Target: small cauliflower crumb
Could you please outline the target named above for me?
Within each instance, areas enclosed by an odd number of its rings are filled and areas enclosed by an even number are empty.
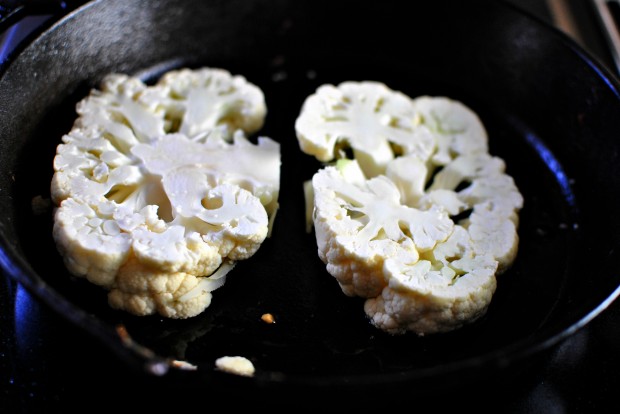
[[[170,364],[171,364],[172,367],[177,368],[183,370],[197,370],[197,366],[186,361],[178,360],[172,360]]]
[[[216,359],[215,364],[216,369],[225,372],[237,375],[251,377],[255,374],[255,368],[252,362],[248,359],[244,357],[240,356],[224,356]]]
[[[261,320],[269,324],[275,323],[275,321],[274,316],[270,313],[266,313],[261,316]]]

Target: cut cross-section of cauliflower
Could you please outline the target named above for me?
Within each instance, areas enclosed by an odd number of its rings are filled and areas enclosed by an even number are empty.
[[[313,155],[320,161],[327,162],[342,157],[339,152],[350,148],[365,174],[373,176],[384,172],[388,162],[401,153],[413,153],[425,160],[431,156],[435,147],[435,138],[428,128],[420,126],[414,128],[416,122],[414,105],[406,95],[392,90],[382,83],[367,81],[365,82],[344,82],[337,86],[331,85],[322,85],[306,99],[295,125],[298,141],[303,152]]]
[[[518,214],[523,205],[523,198],[506,168],[503,160],[488,153],[487,133],[478,116],[463,103],[444,97],[425,96],[413,99],[387,89],[385,85],[372,82],[345,82],[337,87],[330,85],[320,87],[306,101],[297,120],[297,136],[302,150],[326,163],[305,186],[306,200],[315,233],[319,256],[346,295],[366,298],[364,309],[373,325],[391,334],[411,332],[421,335],[450,331],[477,320],[486,313],[497,286],[496,276],[506,271],[515,260],[518,248]],[[352,160],[339,159],[334,165],[336,143],[344,139],[353,149]],[[377,127],[374,123],[382,110],[386,110],[399,121]],[[396,106],[368,105],[368,99],[373,103],[390,101]],[[389,135],[391,125],[408,126]],[[392,151],[372,152],[373,148],[388,148]]]
[[[413,99],[413,105],[416,116],[416,125],[424,126],[430,130],[435,139],[436,145],[432,158],[432,162],[437,165],[446,165],[457,155],[464,155],[482,152],[488,152],[488,141],[487,132],[477,114],[461,102],[445,97],[421,96]]]
[[[458,222],[467,229],[474,244],[474,251],[481,253],[490,253],[499,262],[498,273],[503,273],[514,261],[518,248],[518,235],[517,231],[519,219],[518,214],[523,205],[523,197],[516,186],[512,177],[505,173],[505,164],[503,160],[485,153],[476,153],[457,157],[436,174],[427,192],[419,201],[420,205],[427,206],[439,205],[445,207],[454,217],[464,212],[470,212]],[[454,200],[459,204],[458,210],[451,206]]]
[[[262,91],[242,78],[219,69],[203,68],[194,70],[184,69],[168,72],[154,85],[148,86],[137,78],[113,73],[104,79],[100,89],[94,89],[76,107],[79,116],[70,132],[64,136],[55,156],[51,193],[55,206],[53,237],[69,271],[109,290],[109,305],[139,315],[158,313],[169,318],[185,318],[197,315],[211,304],[211,291],[221,286],[237,261],[250,258],[269,235],[278,206],[281,155],[279,143],[267,137],[258,137],[255,144],[245,136],[261,127],[266,112]]]
[[[384,262],[393,257],[406,257],[405,261],[414,263],[419,260],[420,253],[434,248],[437,243],[446,240],[453,230],[453,223],[443,209],[435,208],[424,211],[401,204],[399,191],[392,181],[383,176],[359,180],[362,173],[356,161],[342,161],[338,167],[328,166],[316,173],[312,180],[314,192],[314,224],[319,256],[327,265],[327,269],[337,280],[346,296],[376,297],[388,282],[384,275]]]
[[[435,249],[420,260],[412,263],[402,257],[391,258],[386,261],[384,269],[388,283],[381,293],[365,302],[364,309],[374,325],[389,333],[400,334],[410,331],[422,335],[451,331],[476,320],[485,314],[496,288],[496,275],[497,263],[490,254],[479,255],[474,251],[471,239],[464,228],[457,225],[448,239],[437,245]]]
[[[229,72],[221,69],[211,68],[204,68],[192,70],[187,68],[165,73],[157,84],[167,90],[172,100],[168,102],[169,108],[175,107],[178,112],[183,114],[179,132],[191,137],[220,125],[227,125],[231,132],[240,129],[249,134],[256,132],[263,126],[266,110],[263,93],[257,86],[250,83],[242,76],[231,76]],[[159,101],[155,98],[153,103],[157,105]]]

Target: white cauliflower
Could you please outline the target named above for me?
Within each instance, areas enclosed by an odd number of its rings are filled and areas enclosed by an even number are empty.
[[[511,177],[506,174],[504,161],[488,153],[486,131],[475,114],[462,103],[444,97],[408,99],[398,93],[400,110],[391,107],[391,113],[407,113],[410,118],[400,118],[399,124],[411,124],[398,138],[398,149],[389,158],[378,154],[379,161],[370,169],[365,155],[363,160],[340,160],[335,164],[326,164],[315,173],[305,194],[312,197],[312,222],[315,232],[319,256],[346,295],[366,298],[364,309],[373,325],[391,334],[414,332],[419,335],[451,331],[476,320],[486,313],[496,288],[496,276],[506,270],[516,258],[518,243],[518,213],[524,201]],[[315,135],[310,125],[302,123],[307,129],[298,132],[301,149],[323,161],[332,161],[336,156],[323,156],[307,143],[309,137],[341,137],[343,128],[355,135],[360,127],[367,135],[362,140],[368,148],[372,147],[372,135],[365,127],[382,118],[363,109],[364,119],[349,114],[346,128],[341,123],[331,129],[332,121],[325,119]],[[391,95],[383,84],[346,82],[341,92],[347,102],[354,96]],[[318,123],[325,107],[304,104],[298,119],[313,119]],[[306,102],[317,100],[322,91],[329,90],[332,98],[341,87],[320,87]],[[407,150],[413,148],[426,148],[429,135],[432,143],[429,151]],[[376,129],[374,135],[381,144],[386,138]],[[354,146],[358,137],[352,135],[346,139]],[[368,90],[374,86],[375,94]]]
[[[420,205],[427,206],[441,205],[454,216],[466,211],[470,211],[468,217],[461,219],[458,223],[467,228],[477,253],[490,253],[499,263],[498,273],[503,273],[513,262],[517,254],[518,238],[517,228],[519,220],[518,213],[523,205],[523,198],[511,177],[505,173],[505,164],[503,160],[485,153],[476,153],[457,157],[436,174],[427,192],[419,201]]]
[[[416,114],[416,126],[424,126],[431,131],[435,139],[435,146],[432,157],[433,165],[446,165],[457,155],[464,155],[489,151],[487,144],[488,139],[486,131],[477,114],[461,102],[445,97],[420,96],[412,100],[414,110]]]
[[[255,373],[255,367],[251,360],[245,357],[241,356],[224,356],[216,359],[215,362],[215,369],[219,371],[225,372],[231,374],[248,377],[253,377]]]
[[[372,176],[382,173],[390,160],[400,153],[413,153],[426,160],[434,151],[435,141],[431,131],[425,127],[413,128],[416,121],[414,107],[408,96],[390,89],[382,83],[367,81],[364,82],[344,82],[337,86],[329,85],[322,85],[311,95],[305,101],[295,124],[296,135],[302,151],[316,157],[319,161],[327,162],[341,157],[340,150],[350,148],[365,174]]]
[[[400,203],[400,194],[395,184],[385,176],[379,176],[366,180],[356,161],[344,161],[339,167],[329,166],[316,173],[312,180],[314,192],[314,222],[319,256],[327,265],[327,271],[336,278],[345,294],[369,298],[377,296],[385,286],[384,263],[389,258],[401,256],[408,262],[417,262],[421,252],[433,249],[437,243],[446,240],[453,230],[453,223],[446,212],[438,207],[423,211]]]
[[[269,234],[278,206],[280,174],[280,145],[268,137],[258,137],[255,145],[246,136],[262,126],[266,111],[262,91],[242,78],[219,69],[203,68],[195,70],[182,69],[166,73],[156,85],[148,86],[137,78],[113,73],[76,106],[78,116],[71,131],[64,136],[55,156],[51,193],[55,206],[53,234],[57,246],[69,271],[109,290],[110,306],[139,315],[159,314],[172,318],[187,318],[199,314],[211,304],[211,291],[221,286],[237,261],[251,258]]]
[[[457,225],[448,239],[437,245],[433,251],[422,255],[422,259],[411,264],[406,257],[391,258],[386,261],[384,271],[387,275],[387,285],[380,294],[367,300],[364,305],[365,312],[371,319],[372,323],[389,333],[400,334],[411,331],[421,335],[454,330],[477,319],[485,314],[496,288],[496,277],[497,263],[490,254],[476,255],[466,229]]]

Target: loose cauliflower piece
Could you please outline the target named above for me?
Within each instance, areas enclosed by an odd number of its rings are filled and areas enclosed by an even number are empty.
[[[344,102],[354,101],[350,96],[392,96],[382,84],[363,82],[320,87],[317,93],[306,100],[298,119],[324,120],[315,132],[309,124],[297,131],[301,149],[325,162],[306,187],[305,194],[313,198],[309,204],[320,258],[346,295],[366,298],[364,309],[373,325],[391,334],[410,332],[420,335],[451,331],[476,320],[486,313],[496,289],[496,276],[506,271],[516,258],[518,247],[518,213],[523,205],[523,198],[511,177],[506,173],[504,161],[488,153],[486,131],[476,114],[460,102],[448,98],[427,96],[408,100],[398,93],[401,112],[391,108],[392,113],[409,114],[399,118],[398,125],[410,125],[397,141],[392,138],[391,147],[400,150],[385,157],[380,153],[367,152],[357,160],[354,143],[353,159],[327,163],[335,158],[332,152],[317,152],[316,147],[307,145],[308,137],[344,137],[340,124],[333,125],[325,113],[328,100],[323,97],[323,107],[315,102],[325,89]],[[363,104],[354,115],[347,114],[347,132],[355,135],[346,139],[352,143],[362,141],[367,149],[385,144],[385,135],[366,127],[373,117]],[[429,135],[432,145],[428,151],[408,150],[414,148],[427,148]],[[368,168],[368,155],[377,157],[370,164],[381,168]],[[374,87],[374,94],[367,90]]]
[[[269,235],[278,206],[281,155],[279,143],[267,137],[258,137],[255,144],[245,136],[261,126],[266,112],[262,92],[243,78],[219,69],[203,68],[194,70],[184,69],[168,72],[154,85],[148,86],[135,77],[113,73],[76,106],[78,116],[71,131],[64,136],[55,156],[51,195],[55,204],[53,237],[69,271],[107,289],[110,306],[139,315],[159,314],[171,318],[187,318],[199,314],[211,304],[211,291],[221,286],[235,262],[250,258]]]
[[[220,371],[236,375],[247,377],[253,377],[255,373],[255,369],[254,365],[248,358],[241,356],[222,356],[224,357],[217,358],[215,362],[215,368]]]

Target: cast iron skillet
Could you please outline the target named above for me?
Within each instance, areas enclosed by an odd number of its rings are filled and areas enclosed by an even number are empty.
[[[95,337],[146,378],[161,376],[182,383],[233,387],[240,390],[342,391],[404,387],[415,395],[514,372],[591,320],[618,295],[620,247],[620,142],[620,105],[618,81],[563,34],[499,1],[420,1],[412,12],[402,13],[398,2],[238,0],[201,2],[176,0],[124,1],[92,1],[54,24],[12,58],[0,74],[0,262],[4,271],[52,309]],[[109,72],[125,72],[152,81],[165,70],[181,67],[216,66],[241,74],[264,90],[269,112],[261,135],[271,136],[282,144],[281,208],[271,236],[252,259],[238,265],[204,314],[189,320],[165,320],[159,317],[135,317],[109,309],[104,290],[68,276],[51,239],[52,212],[33,210],[30,203],[37,196],[48,198],[55,148],[75,118],[74,105]],[[304,98],[322,84],[346,80],[378,80],[413,97],[424,94],[448,96],[463,101],[478,113],[489,132],[491,153],[502,157],[525,198],[519,229],[520,251],[514,266],[498,280],[498,291],[485,318],[454,333],[423,337],[387,335],[373,328],[365,318],[361,300],[344,296],[317,256],[314,235],[305,232],[303,186],[320,164],[300,151],[292,128]],[[222,355],[244,355],[258,368],[255,378],[241,378],[214,371],[214,360]],[[173,358],[199,366],[196,371],[183,371],[168,365]],[[259,317],[268,311],[276,317],[276,324],[264,324]],[[123,326],[132,339],[118,333]]]

